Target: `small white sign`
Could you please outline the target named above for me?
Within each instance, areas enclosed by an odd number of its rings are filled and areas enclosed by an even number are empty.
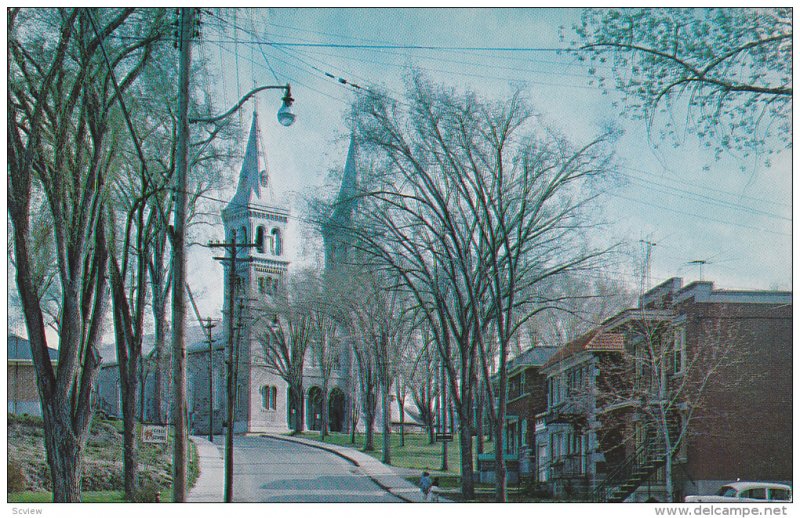
[[[142,443],[167,443],[167,427],[160,425],[142,425]]]

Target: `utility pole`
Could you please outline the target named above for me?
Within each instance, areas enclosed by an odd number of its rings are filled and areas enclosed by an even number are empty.
[[[234,351],[236,343],[234,339],[235,325],[235,301],[237,278],[237,261],[240,248],[256,247],[256,244],[238,244],[236,229],[231,232],[231,242],[209,243],[210,248],[223,248],[230,251],[229,256],[215,257],[218,261],[229,261],[227,304],[227,345],[228,349],[227,372],[227,425],[225,443],[225,460],[224,471],[225,475],[224,502],[232,502],[233,492],[233,426],[235,418],[236,375],[238,355],[234,356]]]
[[[213,347],[212,330],[215,325],[209,316],[204,327],[207,332],[209,349],[208,347],[209,385],[209,433],[208,435],[209,441],[213,443],[214,437],[213,425],[214,421],[213,415],[214,409],[213,400],[214,402],[213,375]]]
[[[639,241],[644,245],[645,249],[645,258],[643,268],[643,280],[642,293],[650,289],[651,281],[651,271],[652,249],[657,243],[649,241],[643,240]]]
[[[195,31],[195,8],[180,8],[179,37],[180,55],[179,68],[178,115],[179,123],[176,150],[176,177],[174,190],[173,255],[172,313],[173,333],[172,341],[173,355],[173,409],[174,431],[173,476],[173,502],[186,502],[186,493],[188,437],[186,407],[186,358],[185,335],[185,303],[184,294],[186,262],[185,251],[185,225],[187,200],[186,189],[188,172],[189,126],[188,108],[189,104],[189,80],[191,64],[191,41]]]
[[[704,260],[694,260],[687,263],[693,265],[697,265],[699,268],[699,279],[701,282],[704,280],[703,275],[703,265],[708,264],[709,264],[708,261]]]
[[[188,283],[186,283],[187,294],[192,304],[199,325],[205,329],[209,347],[208,351],[209,355],[209,401],[208,405],[209,417],[209,441],[213,443],[213,356],[213,349],[212,328],[216,326],[210,317],[207,318],[205,324],[200,314]]]

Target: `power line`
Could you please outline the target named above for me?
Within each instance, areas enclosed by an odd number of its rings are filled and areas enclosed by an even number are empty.
[[[606,193],[618,198],[656,208],[679,214],[680,215],[693,217],[726,225],[779,235],[787,237],[791,237],[793,235],[780,232],[774,230],[761,228],[719,219],[712,218],[704,215],[696,214],[671,208],[645,201],[610,192]]]
[[[791,207],[791,204],[778,201],[754,197],[721,189],[709,187],[696,182],[692,182],[681,178],[680,182],[687,185],[711,192],[740,199],[746,199],[757,202],[778,205],[787,207]],[[667,179],[663,175],[659,175],[653,172],[628,166],[622,166],[620,168],[644,174],[648,176],[663,180]]]
[[[760,215],[771,218],[784,220],[791,222],[791,218],[772,213],[747,206],[717,199],[690,191],[640,178],[635,176],[626,174],[625,176],[636,183],[650,190],[667,194],[673,194],[678,193],[700,203],[705,203],[741,212],[747,212]]]

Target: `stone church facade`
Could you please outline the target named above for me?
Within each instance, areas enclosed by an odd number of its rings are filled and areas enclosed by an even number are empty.
[[[231,243],[235,233],[237,244],[247,243],[253,245],[239,250],[236,263],[236,299],[251,303],[270,298],[286,280],[290,264],[286,257],[287,226],[290,215],[288,208],[275,203],[271,192],[270,175],[261,145],[257,116],[254,112],[236,193],[222,212],[226,242]],[[267,368],[262,347],[258,339],[259,327],[268,324],[262,319],[239,313],[243,305],[236,302],[234,314],[234,351],[238,353],[235,417],[233,425],[235,433],[286,432],[291,421],[288,384],[276,373]],[[222,323],[214,328],[215,336],[211,346],[199,328],[187,330],[187,336],[195,338],[187,346],[187,401],[191,434],[207,434],[210,427],[215,434],[222,433],[227,423],[227,331],[229,327],[228,288],[231,260],[223,260],[225,298]],[[349,432],[355,397],[349,355],[345,351],[329,383],[329,393],[325,402],[321,395],[322,378],[311,354],[306,357],[304,376],[304,419],[306,429],[318,430],[321,424],[322,404],[328,405],[330,431]],[[352,198],[356,183],[355,144],[351,142],[339,198],[346,197],[347,203],[337,203],[330,223],[323,228],[326,254],[326,268],[332,268],[337,256],[343,259],[345,252],[340,230],[353,213]],[[118,384],[118,366],[114,363],[105,363],[101,371],[96,392],[99,409],[110,415],[121,415]],[[152,411],[153,375],[146,366],[156,360],[145,357],[142,388],[144,423],[157,421]]]

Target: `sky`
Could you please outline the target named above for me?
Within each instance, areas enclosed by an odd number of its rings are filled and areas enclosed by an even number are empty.
[[[726,154],[718,159],[689,133],[676,148],[665,142],[656,149],[648,139],[645,122],[622,119],[612,103],[621,97],[614,90],[605,93],[590,84],[586,66],[568,54],[552,52],[567,45],[559,36],[562,31],[569,42],[581,14],[579,9],[307,9],[285,8],[218,11],[206,16],[203,36],[197,52],[225,71],[217,82],[219,107],[230,106],[254,84],[291,82],[297,120],[291,128],[281,127],[273,116],[281,102],[278,92],[261,93],[257,101],[262,137],[276,195],[293,201],[288,251],[294,267],[320,264],[313,233],[304,227],[301,201],[304,196],[334,191],[328,171],[343,168],[348,140],[346,117],[355,89],[341,82],[340,78],[365,88],[380,87],[399,99],[412,66],[437,82],[463,90],[473,90],[488,99],[502,99],[520,85],[544,123],[555,127],[576,142],[586,142],[612,123],[625,130],[616,147],[618,181],[601,200],[601,218],[609,224],[594,239],[599,243],[622,242],[629,253],[606,270],[635,284],[638,280],[646,242],[651,242],[650,285],[678,275],[687,283],[703,278],[724,289],[791,289],[791,152],[782,152],[770,167]],[[203,308],[212,312],[221,306],[221,287],[208,279],[222,279],[222,271],[203,250],[193,253],[194,282],[204,295]],[[478,51],[479,47],[533,48],[538,51]],[[449,47],[445,50],[395,48],[407,45]],[[236,187],[232,185],[220,195],[228,200]],[[221,225],[214,237],[222,237]]]
[[[677,148],[665,144],[654,150],[643,121],[623,120],[613,102],[621,97],[613,90],[605,94],[590,84],[586,67],[571,55],[552,51],[566,46],[559,33],[573,39],[572,25],[579,21],[579,9],[439,9],[291,8],[223,10],[209,7],[203,17],[202,36],[195,46],[195,58],[207,59],[214,75],[214,104],[222,113],[254,85],[291,83],[297,121],[289,129],[279,125],[275,117],[281,98],[279,91],[264,91],[256,97],[261,132],[275,194],[291,204],[292,217],[287,238],[287,251],[293,267],[321,265],[318,238],[304,223],[302,197],[338,191],[330,182],[330,170],[343,168],[349,138],[346,117],[356,90],[338,79],[367,88],[380,87],[398,99],[403,95],[405,78],[413,66],[434,81],[497,100],[505,99],[516,87],[522,87],[543,123],[554,127],[577,143],[589,141],[612,122],[625,131],[616,144],[619,182],[601,198],[601,218],[609,224],[593,238],[596,243],[622,242],[630,253],[606,269],[635,285],[643,256],[643,241],[651,242],[651,285],[678,275],[687,283],[702,278],[724,289],[791,289],[791,152],[781,153],[771,167],[725,155],[719,161],[690,134]],[[189,280],[203,316],[220,317],[223,296],[222,269],[209,249],[194,245],[190,250]],[[223,239],[221,219],[217,226],[196,231],[195,242]],[[230,184],[214,195],[225,200],[232,198],[236,185]],[[443,50],[374,47],[407,45],[449,47]],[[252,102],[240,111],[245,131],[249,126]],[[507,47],[537,49],[524,51],[473,50],[480,47]],[[238,178],[239,163],[229,177]],[[241,152],[248,136],[242,134]]]

